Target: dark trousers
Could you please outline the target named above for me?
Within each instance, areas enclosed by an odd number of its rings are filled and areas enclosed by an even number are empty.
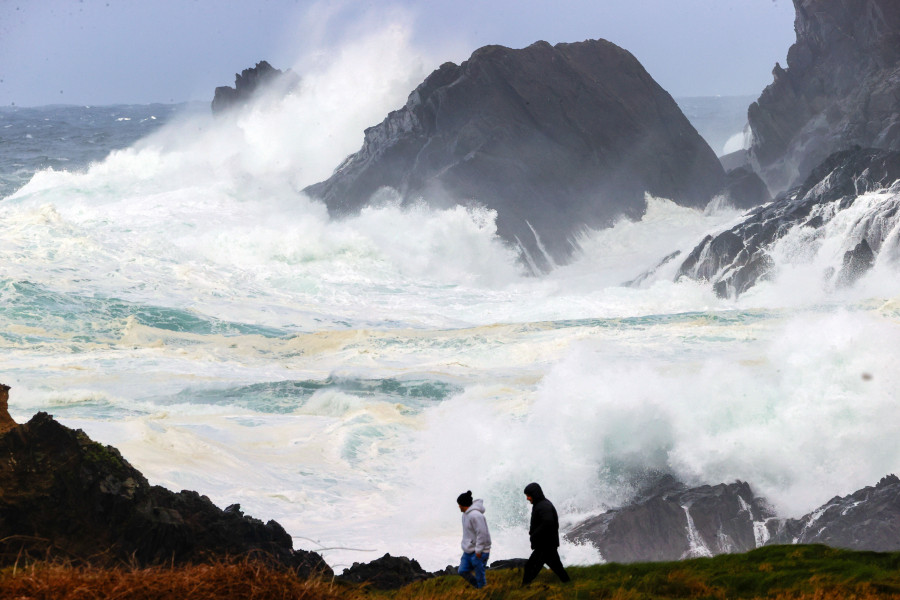
[[[554,572],[561,581],[568,582],[570,579],[561,562],[557,548],[540,548],[534,549],[527,562],[524,568],[523,585],[527,585],[536,578],[542,568],[545,564]]]

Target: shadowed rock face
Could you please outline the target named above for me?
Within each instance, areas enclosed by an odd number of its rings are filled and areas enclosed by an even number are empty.
[[[274,68],[267,61],[261,61],[253,67],[245,69],[239,74],[235,74],[235,87],[224,86],[216,87],[211,105],[211,109],[214,114],[219,114],[233,108],[238,107],[249,101],[260,88],[274,84],[280,86],[280,91],[286,93],[295,87],[300,81],[299,77],[291,71],[284,72]]]
[[[890,233],[897,221],[900,208],[900,189],[893,191],[900,176],[900,152],[858,148],[834,154],[816,168],[801,186],[783,195],[770,204],[750,211],[741,223],[715,236],[708,236],[699,243],[681,265],[677,276],[710,281],[720,296],[737,296],[772,274],[775,265],[771,261],[768,250],[774,242],[795,228],[802,227],[819,230],[843,210],[851,206],[860,195],[870,191],[889,188],[893,199],[883,203],[874,211],[855,224],[848,234],[843,264],[836,272],[823,272],[823,280],[837,286],[850,285],[873,265],[878,254],[885,251],[895,259],[900,256],[900,249]]]
[[[645,192],[671,199],[684,206],[702,207],[724,186],[725,174],[715,155],[680,111],[673,99],[655,82],[632,55],[608,41],[596,40],[552,46],[541,41],[519,51],[495,45],[481,48],[459,66],[448,62],[435,71],[410,95],[406,105],[366,132],[363,149],[347,158],[328,180],[308,187],[305,193],[325,201],[332,215],[341,216],[360,211],[381,188],[392,188],[404,203],[423,199],[436,207],[471,202],[497,210],[499,235],[528,253],[540,269],[566,260],[577,245],[574,239],[585,227],[600,228],[621,216],[639,217],[645,209]]]
[[[786,70],[777,64],[773,72],[774,80],[748,109],[748,118],[753,134],[750,156],[756,170],[760,173],[772,192],[777,193],[801,183],[816,165],[834,152],[857,146],[900,150],[900,3],[895,0],[794,0],[796,11],[795,28],[798,39],[788,52]]]
[[[646,495],[628,506],[601,514],[580,524],[565,535],[567,539],[577,542],[589,542],[597,548],[607,562],[668,561],[694,557],[747,551],[761,545],[767,537],[765,522],[773,516],[765,501],[754,497],[748,484],[740,482],[727,485],[705,486],[689,489],[667,477]]]
[[[801,544],[822,543],[830,546],[858,550],[892,552],[900,549],[900,478],[894,475],[885,476],[875,487],[867,487],[845,497],[835,497],[823,506],[802,518],[783,521],[769,543],[776,544]]]
[[[368,563],[355,563],[350,567],[346,569],[336,578],[353,583],[364,583],[376,589],[386,590],[397,589],[406,585],[434,577],[436,575],[424,571],[416,560],[405,557],[392,557],[389,553]]]
[[[317,553],[292,550],[292,539],[276,521],[265,523],[242,514],[237,504],[221,510],[206,497],[191,491],[174,492],[152,485],[113,448],[91,441],[82,431],[66,428],[45,413],[38,413],[26,424],[15,426],[0,435],[0,565],[7,565],[23,559],[57,557],[98,565],[133,564],[142,565],[195,563],[227,557],[256,556],[308,576],[316,571],[331,576],[331,570]]]
[[[866,551],[895,552],[900,550],[900,478],[890,474],[873,487],[866,487],[848,496],[835,498],[800,519],[776,518],[765,500],[754,497],[747,483],[688,488],[667,476],[645,495],[626,506],[588,519],[565,534],[567,539],[578,542],[589,542],[599,550],[607,562],[665,561],[747,551],[763,545],[820,543],[835,547]]]
[[[0,383],[0,434],[4,433],[17,425],[8,413],[8,396],[10,387]]]

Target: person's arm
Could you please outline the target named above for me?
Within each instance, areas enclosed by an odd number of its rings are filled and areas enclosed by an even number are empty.
[[[488,530],[484,516],[478,513],[473,520],[473,525],[475,536],[475,550],[476,556],[480,558],[483,551],[489,540],[489,535]]]

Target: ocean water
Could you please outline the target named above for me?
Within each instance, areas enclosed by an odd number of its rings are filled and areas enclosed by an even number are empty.
[[[840,263],[855,223],[891,197],[872,193],[819,233],[792,232],[773,249],[779,275],[736,300],[720,299],[702,282],[674,282],[665,270],[639,288],[622,286],[677,248],[687,252],[704,236],[740,219],[735,211],[700,212],[650,197],[646,216],[582,236],[583,253],[544,277],[526,276],[512,251],[496,236],[495,215],[487,210],[382,204],[338,222],[297,190],[322,178],[361,143],[361,131],[399,104],[418,74],[390,78],[326,67],[307,76],[303,89],[286,98],[266,98],[240,112],[217,120],[195,106],[54,107],[0,110],[0,381],[12,386],[10,410],[19,423],[41,410],[121,451],[154,484],[203,492],[221,507],[238,502],[248,515],[279,521],[295,539],[295,547],[320,551],[335,570],[388,553],[413,557],[430,570],[458,561],[459,515],[454,498],[466,489],[485,500],[496,560],[528,555],[526,484],[538,480],[559,509],[565,526],[626,501],[653,473],[669,472],[691,484],[747,481],[785,516],[799,516],[831,498],[859,489],[900,468],[897,392],[900,387],[900,277],[887,256],[852,289],[832,289],[823,274]],[[562,554],[568,564],[602,560],[592,548],[564,544]],[[372,77],[365,96],[331,100],[350,81]],[[410,73],[399,52],[388,63]]]

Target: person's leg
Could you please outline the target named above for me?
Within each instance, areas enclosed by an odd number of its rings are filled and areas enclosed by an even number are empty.
[[[548,549],[545,554],[546,564],[558,577],[561,581],[566,582],[571,581],[566,571],[561,562],[557,549]]]
[[[459,575],[471,585],[477,588],[477,584],[473,573],[475,567],[473,560],[475,557],[474,551],[473,553],[463,553],[458,570]]]
[[[477,588],[483,588],[486,584],[485,570],[489,557],[489,553],[483,553],[480,558],[476,556],[473,560],[474,568],[474,574]]]
[[[541,549],[535,549],[530,556],[524,568],[523,581],[523,586],[530,584],[537,576],[542,568],[544,563],[543,553],[542,553]]]

